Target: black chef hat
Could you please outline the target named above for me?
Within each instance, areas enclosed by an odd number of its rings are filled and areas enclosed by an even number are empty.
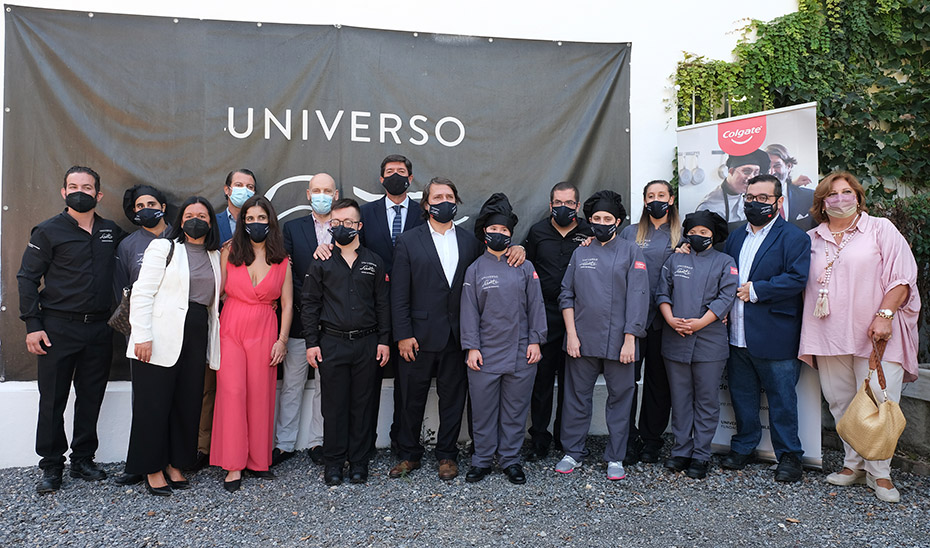
[[[770,167],[770,159],[768,154],[760,149],[758,149],[749,154],[738,156],[734,155],[730,155],[727,160],[726,164],[728,168],[737,168],[747,164],[760,166],[760,174],[768,174]]]
[[[482,206],[479,212],[475,225],[475,232],[476,236],[480,241],[484,241],[485,237],[484,231],[487,226],[497,224],[504,225],[513,233],[514,228],[518,221],[517,215],[513,213],[511,204],[505,194],[501,193],[493,193]]]
[[[728,235],[728,226],[726,221],[717,213],[707,210],[701,210],[686,215],[683,224],[683,229],[685,234],[696,226],[700,226],[705,227],[711,230],[713,234],[713,243],[716,244],[725,240]]]
[[[605,211],[611,214],[618,219],[625,219],[626,215],[626,211],[622,203],[622,197],[614,191],[608,190],[603,190],[595,193],[583,203],[583,211],[585,218],[588,219],[597,211]]]
[[[123,199],[123,208],[126,216],[132,223],[136,224],[135,202],[140,196],[149,195],[153,196],[161,205],[167,204],[165,195],[159,190],[149,185],[143,184],[138,184],[125,191]]]

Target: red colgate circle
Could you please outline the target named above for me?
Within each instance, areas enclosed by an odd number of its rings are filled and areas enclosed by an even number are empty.
[[[759,116],[733,121],[725,122],[718,124],[718,143],[721,149],[729,155],[738,156],[749,154],[761,148],[766,136],[766,116]]]

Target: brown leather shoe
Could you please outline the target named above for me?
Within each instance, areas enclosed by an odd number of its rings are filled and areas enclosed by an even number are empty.
[[[419,469],[421,465],[420,461],[415,461],[403,460],[392,468],[389,472],[389,477],[394,479],[406,476],[407,475],[414,470]]]
[[[439,461],[439,470],[438,474],[440,479],[446,481],[454,479],[458,474],[458,470],[457,463],[450,459],[443,459]]]

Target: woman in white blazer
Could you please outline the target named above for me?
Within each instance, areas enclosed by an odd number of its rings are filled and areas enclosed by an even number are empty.
[[[172,489],[188,489],[190,485],[180,470],[190,467],[195,459],[204,380],[205,366],[219,370],[220,360],[219,325],[219,299],[221,290],[220,241],[213,208],[204,197],[194,196],[185,201],[167,239],[155,239],[145,251],[139,276],[132,288],[130,312],[131,331],[127,352],[131,365],[133,392],[133,414],[126,468],[126,473],[144,475],[148,493],[160,496],[171,495]]]

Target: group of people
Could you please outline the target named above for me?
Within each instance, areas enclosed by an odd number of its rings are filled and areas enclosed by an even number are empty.
[[[828,174],[814,190],[810,214],[819,224],[807,233],[786,222],[782,181],[767,173],[748,177],[741,199],[746,222],[731,230],[725,217],[703,208],[680,219],[670,183],[654,180],[644,187],[641,220],[618,232],[627,214],[620,195],[604,189],[582,201],[576,186],[562,181],[550,189],[549,214],[531,226],[522,246],[512,243],[518,218],[505,194],[493,194],[480,208],[473,234],[454,224],[460,193],[451,180],[436,176],[424,187],[421,203],[408,196],[414,166],[402,155],[390,155],[381,163],[380,178],[386,196],[365,205],[340,197],[333,177],[317,173],[306,190],[312,213],[279,226],[273,205],[257,194],[254,173],[236,169],[226,179],[227,209],[217,215],[205,197],[188,197],[171,225],[165,222],[166,200],[160,189],[137,184],[123,196],[127,218],[141,228],[126,237],[117,225],[93,213],[101,197],[98,174],[78,165],[64,175],[65,211],[34,228],[18,277],[29,351],[37,355],[40,402],[36,449],[41,458],[40,494],[60,489],[67,447],[62,416],[72,379],[77,397],[70,474],[91,481],[106,475],[92,460],[97,446],[96,423],[109,369],[112,333],[107,325],[114,294],[129,298],[131,331],[127,343],[133,390],[131,435],[122,484],[142,481],[153,496],[191,487],[183,473],[206,461],[227,471],[222,487],[236,492],[245,474],[271,479],[271,467],[294,456],[298,432],[308,432],[311,459],[324,466],[325,484],[366,483],[375,441],[384,367],[394,369],[394,413],[390,436],[398,461],[387,476],[406,477],[421,467],[423,416],[433,377],[439,401],[439,424],[434,452],[441,480],[458,477],[458,436],[466,414],[473,450],[466,482],[482,481],[496,466],[515,485],[527,482],[522,460],[543,460],[553,448],[563,454],[554,471],[568,475],[585,462],[596,378],[603,373],[608,393],[605,412],[610,437],[603,456],[610,481],[625,478],[624,464],[658,462],[670,416],[674,441],[666,468],[698,479],[707,476],[719,411],[718,388],[725,368],[738,429],[721,466],[738,470],[748,465],[761,438],[760,394],[767,393],[777,481],[800,481],[802,474],[796,391],[802,360],[818,369],[830,410],[839,419],[865,377],[873,341],[888,339],[884,360],[888,398],[899,399],[902,383],[916,379],[917,268],[907,243],[889,221],[866,214],[864,189],[851,173]],[[837,486],[867,483],[881,500],[898,500],[887,461],[865,461],[847,445],[844,469],[826,477]],[[300,425],[308,371],[316,372],[309,425]],[[276,365],[283,368],[276,415]],[[529,449],[522,453],[529,414]]]

